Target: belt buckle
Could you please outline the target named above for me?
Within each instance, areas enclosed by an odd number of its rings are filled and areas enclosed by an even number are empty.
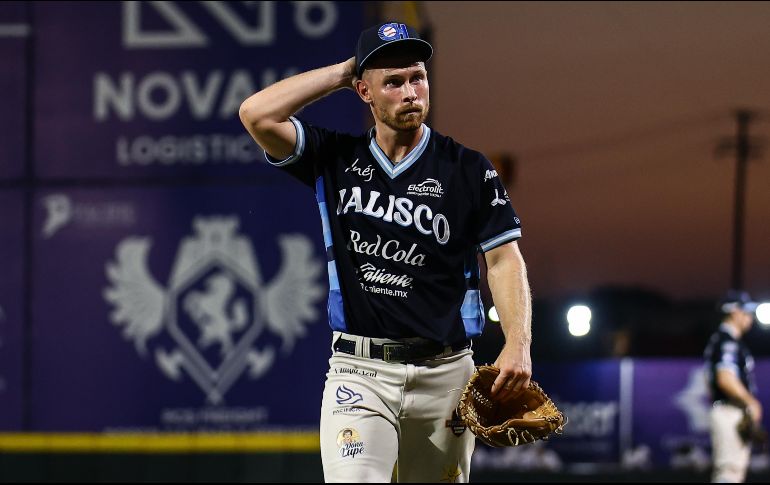
[[[383,361],[388,362],[400,362],[403,360],[394,358],[394,355],[399,347],[403,347],[403,344],[387,343],[382,344],[383,354]]]

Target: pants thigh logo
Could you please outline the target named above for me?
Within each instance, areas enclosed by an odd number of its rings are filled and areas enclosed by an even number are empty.
[[[357,430],[353,428],[344,428],[338,433],[336,442],[341,456],[343,458],[354,458],[358,455],[363,454],[365,450],[365,446]]]
[[[461,420],[456,410],[454,410],[452,415],[450,419],[445,421],[445,427],[450,429],[454,435],[458,437],[462,435],[465,431],[466,427],[465,423]]]
[[[364,400],[363,399],[362,395],[349,388],[343,384],[344,385],[339,386],[336,392],[336,401],[338,405],[351,405],[356,404]]]

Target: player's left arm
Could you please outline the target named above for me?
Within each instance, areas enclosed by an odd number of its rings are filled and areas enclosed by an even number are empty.
[[[505,337],[505,345],[494,364],[501,371],[494,383],[491,392],[493,397],[501,391],[505,394],[513,394],[529,386],[532,370],[530,351],[531,339],[531,295],[524,261],[516,241],[512,241],[490,250],[484,253],[487,264],[487,278]],[[506,386],[507,381],[512,382]]]

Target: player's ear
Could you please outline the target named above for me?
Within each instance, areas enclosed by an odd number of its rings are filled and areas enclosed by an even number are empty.
[[[369,85],[367,82],[362,79],[358,79],[356,82],[355,89],[360,98],[367,104],[371,104],[372,100],[371,99],[371,95]]]

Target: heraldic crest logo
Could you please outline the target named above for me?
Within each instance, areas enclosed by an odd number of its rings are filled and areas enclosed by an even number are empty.
[[[123,338],[133,342],[141,357],[148,355],[148,341],[166,331],[175,345],[169,349],[156,345],[150,350],[163,375],[174,381],[181,381],[185,374],[199,386],[211,404],[221,404],[227,391],[246,371],[251,379],[259,379],[273,366],[277,350],[269,344],[258,345],[257,339],[266,330],[278,336],[284,352],[291,352],[296,340],[306,335],[306,326],[319,318],[315,303],[326,294],[321,280],[322,263],[314,257],[312,240],[301,234],[278,235],[282,258],[277,274],[270,282],[263,282],[251,241],[238,233],[239,219],[235,217],[196,217],[193,222],[196,235],[182,239],[176,255],[168,284],[165,288],[155,280],[148,266],[148,254],[152,243],[149,237],[127,237],[117,245],[115,259],[106,264],[106,274],[110,284],[102,295],[114,307],[109,319],[116,326],[121,327]]]

